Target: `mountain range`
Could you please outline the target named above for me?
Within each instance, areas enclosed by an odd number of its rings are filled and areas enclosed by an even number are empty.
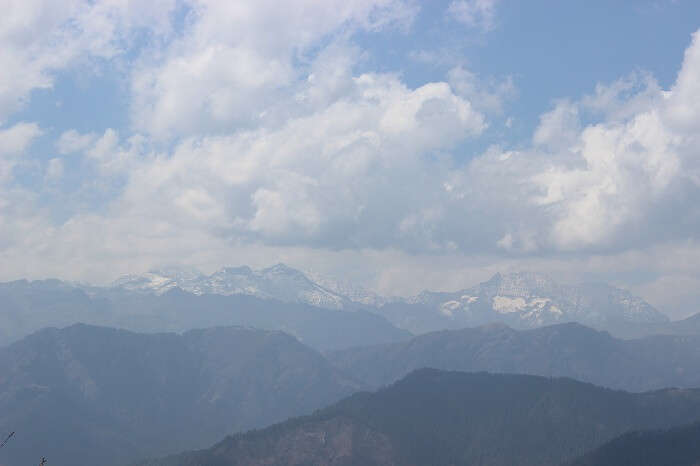
[[[603,283],[561,284],[546,275],[532,272],[497,273],[491,279],[475,286],[452,292],[424,291],[412,297],[383,297],[361,287],[315,274],[311,276],[281,263],[271,267],[255,270],[248,267],[224,268],[210,275],[206,275],[191,269],[171,268],[156,270],[140,275],[123,276],[107,288],[84,288],[90,295],[101,296],[118,291],[161,294],[177,288],[194,294],[245,295],[291,303],[305,304],[330,310],[366,310],[383,316],[396,326],[415,334],[445,329],[456,329],[496,322],[504,323],[514,328],[535,328],[562,322],[578,322],[588,326],[608,331],[622,337],[633,337],[660,333],[671,334],[700,334],[700,314],[683,321],[672,322],[662,313],[642,299],[624,290]]]
[[[318,353],[285,333],[233,327],[189,331],[181,335],[168,333],[144,334],[94,326],[77,325],[62,329],[44,329],[0,351],[0,432],[17,432],[2,453],[0,464],[32,464],[43,454],[56,466],[83,464],[123,465],[140,458],[171,453],[190,448],[202,448],[230,433],[268,425],[295,415],[305,414],[361,389],[362,385],[335,368]]]
[[[282,330],[317,349],[334,349],[395,341],[409,337],[409,332],[396,328],[380,315],[361,309],[351,312],[339,312],[302,303],[286,302],[247,295],[194,294],[175,287],[161,293],[137,292],[114,288],[93,288],[85,289],[57,280],[29,281],[21,280],[0,285],[0,345],[11,343],[31,333],[48,326],[62,327],[77,323],[116,327],[141,332],[182,332],[192,329],[218,326],[239,325],[271,330]]]
[[[422,380],[414,390],[439,398],[441,390],[451,403],[468,403],[477,424],[488,408],[502,418],[505,410],[524,409],[522,423],[531,421],[529,410],[549,401],[531,398],[539,389],[523,394],[512,391],[501,395],[515,397],[503,408],[501,398],[489,400],[484,394],[499,387],[552,380],[564,376],[639,393],[651,389],[700,386],[700,336],[657,336],[625,341],[572,322],[528,330],[516,330],[497,323],[476,328],[433,332],[406,341],[320,353],[283,332],[237,327],[223,327],[176,333],[140,333],[80,324],[61,329],[45,329],[0,350],[0,432],[18,432],[1,455],[13,464],[29,463],[39,450],[56,464],[99,462],[117,465],[133,460],[204,447],[226,436],[312,412],[359,390],[378,389],[390,399],[398,379]],[[233,436],[245,440],[245,451],[235,450],[237,457],[255,456],[249,464],[256,464],[257,453],[286,447],[286,452],[319,464],[372,464],[402,451],[395,437],[386,425],[378,427],[361,419],[370,409],[366,412],[325,419],[320,424],[295,421],[306,427],[299,431],[275,426],[282,437],[267,437],[269,430]],[[416,424],[420,416],[441,435],[435,442],[456,442],[451,436],[468,425],[450,425],[450,408],[433,399],[412,399],[385,412],[377,406],[378,423],[393,423],[405,419]],[[630,423],[636,418],[628,412],[621,413],[617,426],[595,441],[576,446],[562,460],[568,460],[630,429],[664,428],[700,420],[700,392],[680,389],[661,391],[669,398],[698,394],[698,418],[688,417],[659,418],[660,423]],[[544,412],[551,417],[542,428],[558,429],[566,416],[579,416],[590,402],[589,390],[619,394],[583,383],[568,381],[564,386],[580,387]],[[297,445],[324,456],[331,450],[346,451],[355,439],[367,439],[356,448],[369,453],[346,463],[343,455],[328,463],[326,457],[309,458],[295,450]],[[462,379],[457,376],[420,376],[426,366],[441,371],[488,371],[493,376]],[[426,403],[426,411],[437,402],[436,417],[412,412],[412,403]],[[485,423],[489,437],[478,441],[492,442],[504,426]],[[601,424],[597,421],[569,434],[592,435]],[[449,394],[453,383],[465,398],[482,396],[483,405]],[[173,289],[155,300],[181,293],[193,300],[205,298]],[[546,377],[510,378],[497,373],[518,373]],[[216,456],[208,457],[206,465],[230,464]],[[321,450],[315,440],[325,436],[332,440]],[[507,440],[514,443],[517,432],[504,430]],[[482,393],[469,390],[486,380]],[[394,464],[412,464],[392,456]],[[447,421],[447,430],[441,430],[442,415]],[[656,397],[650,391],[639,400]],[[538,382],[546,395],[549,387]],[[466,454],[479,450],[474,444]],[[226,300],[232,297],[208,296]]]
[[[312,415],[295,419],[260,430],[231,436],[208,449],[143,462],[140,466],[253,466],[262,465],[295,466],[307,465],[372,466],[455,465],[459,464],[501,466],[520,465],[555,466],[571,460],[630,430],[667,428],[700,419],[700,391],[674,389],[634,394],[606,389],[568,379],[558,379],[520,375],[448,372],[431,369],[424,369],[412,373],[397,383],[373,393],[358,393]]]
[[[249,267],[225,268],[210,275],[204,275],[194,270],[177,268],[156,270],[140,275],[128,275],[117,280],[110,288],[160,294],[176,288],[196,294],[247,295],[286,302],[301,303],[334,310],[354,310],[360,305],[369,307],[385,316],[396,325],[414,333],[423,333],[434,330],[478,325],[491,322],[502,322],[517,328],[533,328],[556,323],[574,321],[599,328],[619,327],[629,323],[642,324],[660,324],[668,322],[668,318],[643,300],[623,290],[604,284],[567,285],[558,283],[545,275],[531,272],[496,274],[489,280],[472,287],[453,292],[437,292],[425,291],[416,296],[405,298],[384,298],[358,287],[317,276],[314,281],[302,272],[282,264],[255,271]]]
[[[221,325],[240,325],[285,331],[316,348],[324,350],[395,341],[416,334],[445,329],[457,329],[499,322],[518,329],[536,328],[556,323],[577,322],[626,338],[657,334],[700,335],[700,314],[674,322],[640,298],[620,289],[603,284],[563,285],[546,276],[528,272],[497,274],[484,283],[455,292],[424,292],[409,298],[385,298],[359,287],[315,276],[313,280],[299,270],[279,264],[262,270],[254,270],[248,267],[224,268],[208,276],[191,269],[169,268],[122,277],[109,286],[101,287],[53,280],[0,282],[0,345],[10,343],[45,326],[64,326],[79,322],[117,327],[138,331],[177,331]]]
[[[208,276],[193,269],[178,268],[174,267],[151,271],[140,275],[126,275],[116,280],[110,287],[123,290],[161,294],[176,288],[198,295],[206,294],[229,295],[246,295],[286,302],[307,304],[323,308],[338,310],[352,308],[353,301],[344,295],[338,294],[312,281],[303,272],[281,264],[259,270],[254,270],[247,266],[224,268]]]

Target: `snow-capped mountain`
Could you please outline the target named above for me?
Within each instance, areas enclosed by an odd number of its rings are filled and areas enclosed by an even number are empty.
[[[114,282],[112,287],[135,292],[151,292],[157,294],[162,294],[172,289],[177,288],[194,294],[249,295],[267,299],[274,299],[285,302],[295,302],[308,304],[319,307],[339,310],[347,308],[351,300],[312,281],[300,271],[282,264],[259,270],[254,270],[246,266],[224,268],[210,275],[206,275],[191,269],[172,268],[153,270],[140,275],[127,275]]]
[[[339,310],[363,307],[381,314],[395,325],[415,333],[472,326],[493,322],[501,322],[516,328],[533,328],[551,324],[573,321],[601,329],[612,330],[620,329],[629,324],[660,324],[668,321],[667,317],[640,298],[625,291],[606,284],[567,285],[558,283],[545,275],[531,272],[497,274],[487,281],[473,287],[454,292],[437,292],[425,291],[416,296],[408,298],[385,298],[363,288],[313,275],[311,279],[301,271],[281,264],[258,270],[245,266],[224,268],[208,276],[192,269],[172,268],[153,270],[144,274],[124,276],[115,282],[112,289],[160,294],[176,288],[195,294],[246,295],[292,303],[303,303],[322,308]]]
[[[496,274],[489,280],[471,288],[451,293],[431,292],[427,291],[405,300],[403,304],[389,304],[382,309],[384,314],[396,325],[418,333],[426,331],[477,325],[490,322],[499,321],[517,328],[532,328],[556,323],[574,321],[595,327],[609,329],[629,323],[651,324],[668,322],[668,318],[642,299],[620,289],[604,284],[562,285],[545,275],[529,272]]]

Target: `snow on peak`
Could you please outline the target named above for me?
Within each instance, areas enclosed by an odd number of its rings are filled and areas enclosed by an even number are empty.
[[[534,272],[498,273],[475,287],[455,292],[435,292],[425,291],[404,301],[408,304],[418,305],[434,310],[436,317],[453,321],[452,326],[463,326],[478,325],[496,320],[504,321],[517,327],[529,328],[561,322],[574,321],[597,327],[622,324],[626,322],[655,323],[668,321],[667,317],[640,298],[610,285],[596,284],[571,285],[558,283],[546,275]]]
[[[267,299],[275,299],[286,302],[295,302],[309,304],[319,307],[334,309],[344,309],[350,300],[309,280],[301,271],[282,264],[278,264],[261,270],[254,270],[247,266],[223,268],[210,275],[205,275],[195,270],[172,267],[149,271],[141,275],[127,275],[114,282],[113,287],[130,291],[162,294],[174,288],[178,288],[194,294],[249,295]]]

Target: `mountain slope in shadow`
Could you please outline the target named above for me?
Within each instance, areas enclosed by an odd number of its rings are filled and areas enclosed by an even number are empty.
[[[1,453],[10,464],[32,464],[38,453],[51,459],[53,466],[96,463],[114,465],[144,457],[206,446],[229,433],[262,426],[311,411],[348,395],[361,387],[333,367],[318,353],[284,333],[232,327],[190,331],[183,334],[140,334],[108,328],[77,325],[60,330],[47,328],[0,351],[0,431],[17,431],[16,437]]]
[[[452,372],[424,369],[412,373],[397,383],[373,393],[358,393],[310,416],[296,419],[261,430],[232,436],[209,449],[140,463],[141,466],[253,466],[262,465],[297,466],[314,464],[333,465],[487,465],[491,466],[522,465],[559,465],[632,429],[664,428],[700,419],[700,390],[666,390],[636,394],[606,389],[568,379],[554,379],[534,376]]]

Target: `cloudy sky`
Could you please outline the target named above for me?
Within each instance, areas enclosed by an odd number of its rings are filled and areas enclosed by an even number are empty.
[[[122,274],[167,265],[191,265],[207,272],[224,265],[263,266],[279,262],[353,281],[387,294],[411,294],[424,288],[456,289],[489,277],[493,272],[525,269],[546,272],[564,281],[603,280],[631,289],[674,317],[700,311],[700,31],[700,2],[693,0],[651,0],[564,2],[548,0],[285,0],[0,0],[0,280],[53,277],[104,283]]]

